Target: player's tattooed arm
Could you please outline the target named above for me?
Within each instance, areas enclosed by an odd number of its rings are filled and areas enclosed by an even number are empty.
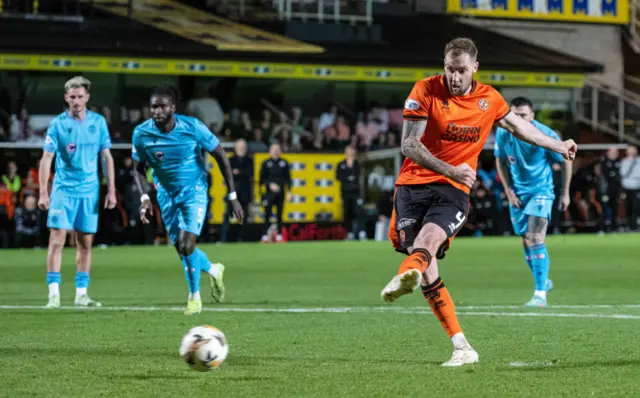
[[[427,125],[427,120],[404,120],[402,133],[401,148],[402,154],[412,160],[417,164],[425,168],[446,176],[450,176],[454,168],[449,164],[436,158],[425,146],[420,139]]]

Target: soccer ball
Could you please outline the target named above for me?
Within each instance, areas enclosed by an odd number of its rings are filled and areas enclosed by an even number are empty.
[[[193,327],[183,338],[180,347],[179,354],[191,368],[197,371],[204,372],[218,368],[224,361],[228,354],[228,345],[227,340],[223,332],[216,328],[208,325]]]

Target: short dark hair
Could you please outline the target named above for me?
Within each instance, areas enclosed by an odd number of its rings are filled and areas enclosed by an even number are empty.
[[[473,40],[469,38],[457,38],[450,41],[445,47],[444,56],[446,57],[450,52],[452,56],[458,56],[464,54],[468,54],[471,58],[475,60],[477,58],[478,52],[477,48]]]
[[[534,110],[534,107],[532,101],[525,97],[517,97],[512,100],[510,104],[512,107],[516,107],[527,106],[532,110]]]
[[[179,89],[175,85],[171,84],[162,84],[155,87],[151,92],[151,96],[165,96],[170,98],[173,104],[177,104],[181,99],[181,95]]]

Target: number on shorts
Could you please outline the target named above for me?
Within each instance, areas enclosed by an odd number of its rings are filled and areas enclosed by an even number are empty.
[[[453,233],[465,222],[466,218],[466,217],[463,213],[459,211],[456,215],[457,224],[454,224],[453,222],[449,224],[449,228],[451,232],[452,233]]]
[[[198,222],[200,222],[200,223],[204,221],[204,208],[198,208],[197,213],[198,211]]]

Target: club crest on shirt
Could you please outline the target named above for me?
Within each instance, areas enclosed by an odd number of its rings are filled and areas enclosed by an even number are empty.
[[[160,161],[164,158],[164,153],[161,151],[156,151],[155,154],[155,158]]]
[[[88,132],[91,134],[95,134],[96,132],[96,127],[94,125],[90,125],[88,128]]]
[[[76,147],[77,148],[75,143],[69,143],[66,147],[67,152],[70,153],[74,153],[76,151]]]
[[[485,111],[488,110],[489,106],[489,104],[487,100],[485,99],[480,99],[478,102],[478,107],[481,111]]]

